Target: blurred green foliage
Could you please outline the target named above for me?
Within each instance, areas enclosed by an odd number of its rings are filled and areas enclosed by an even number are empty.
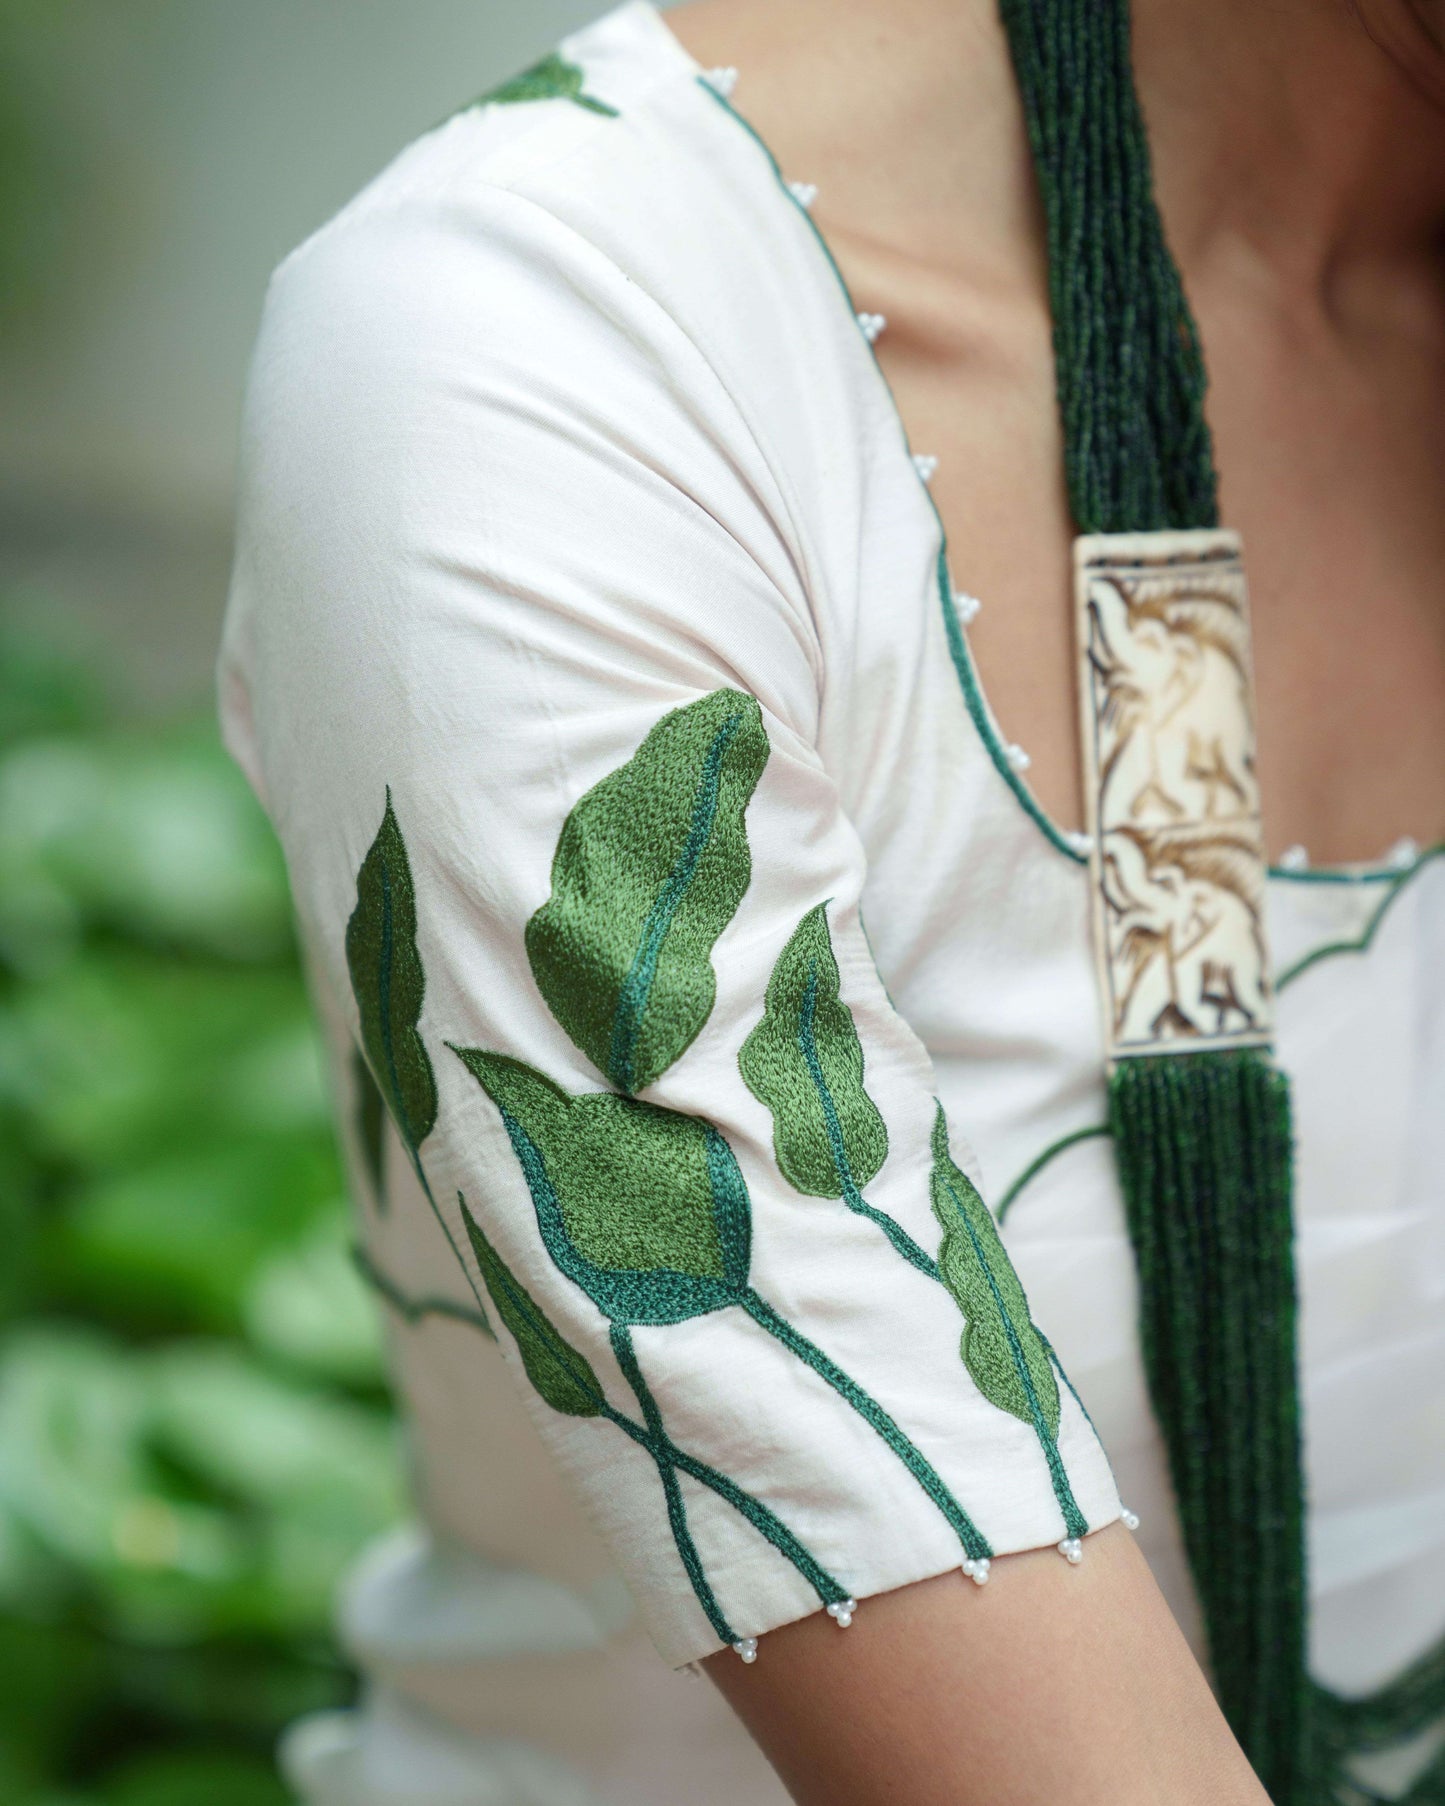
[[[6,1806],[262,1806],[286,1799],[270,1765],[276,1731],[297,1713],[346,1698],[352,1682],[328,1641],[328,1602],[338,1574],[401,1509],[400,1473],[372,1306],[349,1259],[347,1218],[321,1059],[294,953],[283,868],[268,827],[208,721],[141,726],[116,720],[92,678],[72,661],[0,631],[0,1238],[0,1791]]]

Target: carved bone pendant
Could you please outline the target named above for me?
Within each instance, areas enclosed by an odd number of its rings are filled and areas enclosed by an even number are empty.
[[[1075,541],[1075,583],[1087,821],[1091,844],[1094,932],[1109,1058],[1267,1044],[1272,1033],[1272,1003],[1264,919],[1266,867],[1255,765],[1255,730],[1248,609],[1240,540],[1233,532],[1213,529],[1082,536]]]

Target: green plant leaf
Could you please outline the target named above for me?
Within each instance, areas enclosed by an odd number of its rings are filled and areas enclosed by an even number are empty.
[[[938,1264],[941,1277],[967,1320],[961,1343],[962,1360],[982,1393],[990,1402],[1034,1427],[1041,1421],[1051,1438],[1057,1435],[1060,1411],[1058,1388],[1047,1350],[1032,1322],[1025,1293],[999,1237],[994,1221],[973,1184],[950,1159],[945,1115],[939,1105],[933,1131],[932,1208],[944,1232]]]
[[[453,1048],[499,1108],[532,1195],[542,1236],[554,1261],[615,1323],[674,1323],[736,1302],[746,1288],[750,1251],[750,1203],[740,1171],[724,1137],[707,1121],[613,1093],[571,1094],[531,1067],[506,1055]]]
[[[851,1011],[841,999],[839,970],[832,947],[825,902],[806,913],[775,963],[767,988],[765,1012],[740,1049],[738,1065],[749,1090],[773,1113],[775,1158],[785,1178],[801,1193],[821,1197],[843,1198],[869,1182],[881,1168],[889,1146],[885,1124],[863,1085],[864,1057]]]
[[[551,895],[527,924],[526,945],[534,976],[551,1010],[574,1043],[619,1090],[634,1094],[655,1081],[690,1045],[711,1013],[717,985],[709,956],[718,937],[737,910],[752,870],[743,816],[769,754],[759,703],[738,690],[721,689],[668,714],[653,728],[633,757],[587,792],[572,809],[561,831],[553,863]]]
[[[366,1059],[359,1049],[352,1048],[352,1072],[354,1103],[354,1123],[359,1147],[375,1205],[379,1211],[384,1211],[387,1204],[384,1157],[385,1139],[385,1102],[378,1088]]]
[[[347,963],[360,1017],[362,1045],[374,1078],[413,1157],[436,1122],[437,1095],[433,1068],[417,1030],[424,994],[424,973],[417,945],[415,897],[409,858],[388,790],[383,821],[357,875],[357,904],[347,924],[345,943]]]
[[[480,98],[478,105],[518,103],[551,98],[565,98],[589,110],[608,116],[616,116],[618,110],[584,91],[584,74],[581,68],[567,61],[558,52],[552,52],[524,71],[496,87]]]
[[[496,1311],[513,1336],[529,1380],[541,1397],[557,1412],[576,1417],[600,1416],[606,1397],[588,1360],[561,1336],[499,1254],[476,1221],[460,1192],[458,1199],[468,1236]]]

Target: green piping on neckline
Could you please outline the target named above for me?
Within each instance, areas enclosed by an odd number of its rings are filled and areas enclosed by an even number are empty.
[[[1047,840],[1075,865],[1088,866],[1088,854],[1076,848],[1048,816],[1013,767],[991,717],[954,604],[947,565],[946,541],[940,543],[937,577],[949,650],[969,714],[994,766],[1023,809]]]
[[[1445,852],[1445,843],[1428,850],[1410,867],[1391,875],[1393,880],[1385,896],[1380,900],[1365,926],[1356,937],[1327,943],[1316,948],[1303,956],[1276,978],[1274,988],[1276,994],[1319,962],[1340,954],[1368,952],[1383,921],[1401,892],[1431,863]]]
[[[1071,843],[1071,836],[1049,817],[1010,763],[1005,746],[993,720],[955,608],[948,566],[947,536],[938,507],[921,475],[917,477],[938,526],[939,538],[936,580],[949,652],[970,719],[994,767],[1024,811],[1051,846],[1076,865],[1088,866],[1088,855]],[[695,78],[698,86],[751,137],[763,154],[779,189],[807,223],[856,322],[858,309],[827,240],[806,206],[793,194],[770,147],[748,120],[700,72]],[[1388,882],[1402,875],[1392,870],[1328,868],[1298,871],[1271,865],[1267,876],[1284,882],[1327,884]],[[913,455],[897,400],[875,357],[874,366],[901,432],[906,454]],[[1445,849],[1444,842],[1423,851],[1406,876]]]
[[[953,592],[948,570],[947,536],[936,502],[915,465],[915,476],[932,511],[939,537],[936,580],[949,651],[968,714],[994,766],[1026,814],[1054,848],[1074,864],[1087,866],[1088,856],[1071,845],[1066,834],[1052,822],[1012,766],[989,713],[953,603]],[[752,139],[763,154],[780,189],[808,225],[831,270],[856,325],[858,311],[842,273],[822,231],[798,197],[792,193],[770,148],[754,127],[715,89],[704,74],[697,74],[696,82]],[[874,358],[874,368],[895,417],[907,456],[913,458],[904,421],[891,387]]]
[[[1270,878],[1301,884],[1324,884],[1343,885],[1398,882],[1411,877],[1423,866],[1445,852],[1445,840],[1422,849],[1410,864],[1399,866],[1364,864],[1357,866],[1323,866],[1316,868],[1293,869],[1272,865],[1268,868]]]

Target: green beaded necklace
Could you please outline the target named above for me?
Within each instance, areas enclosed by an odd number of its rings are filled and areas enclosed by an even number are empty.
[[[1348,1757],[1420,1730],[1445,1708],[1445,1645],[1368,1700],[1346,1702],[1313,1683],[1308,1672],[1304,1484],[1301,1464],[1289,1087],[1270,1057],[1268,981],[1260,909],[1266,871],[1257,818],[1239,801],[1237,822],[1150,823],[1151,793],[1137,823],[1108,813],[1121,755],[1119,622],[1178,639],[1192,657],[1204,643],[1235,657],[1243,712],[1235,774],[1244,793],[1254,784],[1247,628],[1238,539],[1219,532],[1213,448],[1203,409],[1206,375],[1198,335],[1153,197],[1148,142],[1131,70],[1129,0],[1000,0],[1044,206],[1059,404],[1076,544],[1086,769],[1090,790],[1096,933],[1108,1019],[1110,1120],[1140,1284],[1142,1349],[1153,1405],[1164,1439],[1221,1706],[1276,1806],[1363,1806],[1377,1798],[1349,1776]],[[1138,976],[1159,949],[1134,906],[1139,869],[1202,890],[1213,880],[1221,906],[1252,896],[1260,997],[1254,1008],[1224,964],[1204,965],[1193,996],[1173,996],[1141,1035],[1122,1028]],[[1437,1758],[1404,1797],[1414,1806],[1445,1802],[1445,1757]],[[1230,778],[1229,761],[1212,745],[1187,767],[1191,779]]]
[[[1437,1752],[1403,1795],[1388,1800],[1351,1774],[1353,1758],[1393,1750],[1445,1719],[1445,1639],[1365,1698],[1344,1698],[1308,1674],[1304,1499],[1297,1354],[1289,1085],[1271,1061],[1269,980],[1261,917],[1266,868],[1256,806],[1233,824],[1207,818],[1161,836],[1164,868],[1229,904],[1253,904],[1251,932],[1224,937],[1227,951],[1253,955],[1253,990],[1222,959],[1199,962],[1194,997],[1171,995],[1143,1035],[1117,1032],[1134,994],[1116,968],[1148,964],[1148,938],[1123,915],[1108,841],[1141,855],[1149,835],[1101,818],[1113,757],[1100,758],[1118,697],[1094,592],[1112,595],[1147,623],[1234,657],[1243,710],[1233,771],[1205,745],[1191,782],[1253,789],[1253,742],[1243,577],[1238,537],[1219,530],[1212,442],[1202,407],[1207,380],[1197,331],[1154,204],[1147,139],[1131,72],[1129,0],[1000,0],[1044,203],[1058,390],[1075,545],[1096,939],[1106,1011],[1110,1132],[1139,1273],[1141,1352],[1170,1467],[1220,1702],[1276,1806],[1445,1806],[1445,1749]],[[723,68],[699,78],[725,106],[736,71]],[[785,184],[806,213],[812,187]],[[882,316],[856,316],[871,343]],[[950,594],[944,555],[939,558],[940,591]],[[934,460],[915,457],[925,483]]]

